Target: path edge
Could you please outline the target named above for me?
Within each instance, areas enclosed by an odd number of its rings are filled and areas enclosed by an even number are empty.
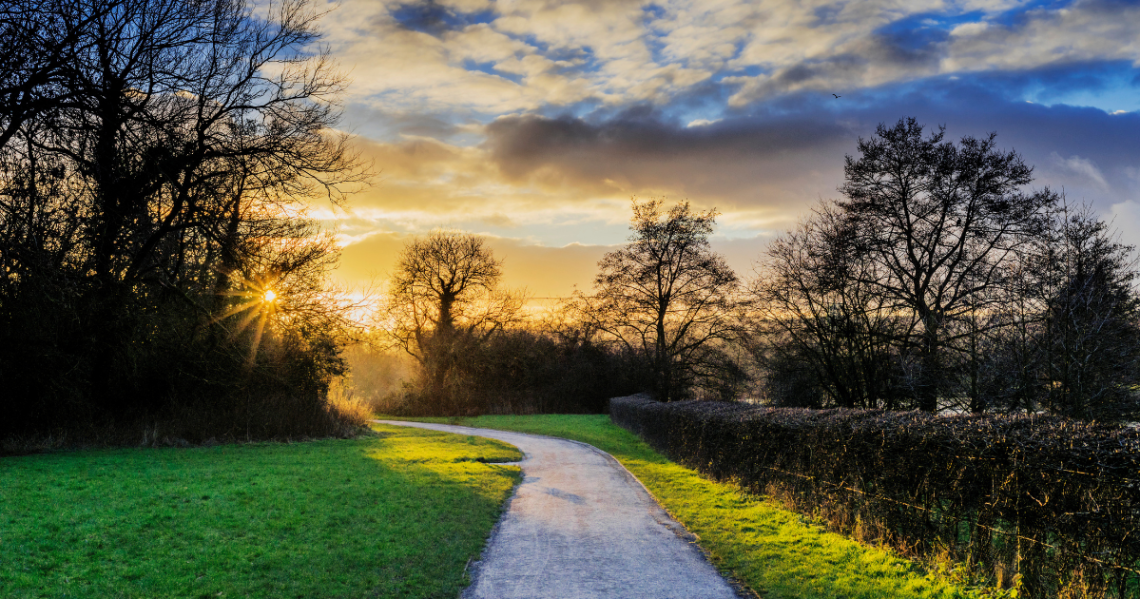
[[[564,441],[582,446],[600,455],[617,465],[625,477],[631,480],[649,497],[659,513],[654,515],[654,520],[668,529],[700,554],[703,560],[711,566],[732,589],[739,599],[761,599],[760,595],[744,584],[714,561],[711,554],[699,543],[700,537],[691,531],[663,505],[659,499],[640,480],[612,455],[588,443],[557,436],[455,424],[439,423],[422,423],[413,420],[399,421],[372,419],[369,422],[394,426],[405,426],[427,430],[439,430],[422,427],[418,427],[408,423],[463,427],[468,429],[510,433]],[[500,526],[526,475],[522,471],[523,475],[515,485],[508,499],[503,503],[500,517],[493,527],[477,560],[470,562],[469,570],[471,582],[459,595],[457,599],[471,599],[470,591],[475,588],[481,569],[485,552],[499,532]],[[524,456],[520,463],[530,457],[522,449],[515,446]],[[660,518],[659,514],[664,514],[665,518]]]

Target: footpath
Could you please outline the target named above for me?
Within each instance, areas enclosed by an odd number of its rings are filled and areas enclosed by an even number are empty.
[[[564,439],[470,427],[399,421],[377,421],[385,424],[415,427],[495,439],[517,446],[526,456],[519,464],[524,476],[473,572],[473,582],[463,594],[463,599],[737,599],[741,598],[704,557],[691,534],[669,516],[636,479],[611,456],[589,445]]]

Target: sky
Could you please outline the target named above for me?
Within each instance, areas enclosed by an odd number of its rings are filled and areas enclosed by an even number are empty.
[[[390,275],[400,248],[413,236],[441,227],[481,233],[504,264],[503,283],[542,298],[590,290],[599,257],[629,239],[630,199],[665,198],[720,212],[712,245],[747,280],[771,239],[796,226],[822,199],[838,199],[844,160],[878,126],[914,116],[931,130],[944,125],[949,139],[997,133],[997,146],[1020,153],[1035,169],[1032,187],[1062,190],[1070,203],[1088,203],[1130,243],[1140,244],[1140,1],[993,1],[607,0],[442,0],[418,1],[340,0],[321,21],[323,42],[350,81],[340,128],[355,134],[355,145],[377,175],[370,186],[352,197],[346,210],[316,205],[313,214],[336,232],[344,251],[336,278],[352,286],[380,283]]]

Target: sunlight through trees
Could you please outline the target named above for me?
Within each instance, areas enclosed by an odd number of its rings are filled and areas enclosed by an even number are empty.
[[[277,394],[309,395],[317,407],[329,376],[339,370],[335,340],[344,323],[330,297],[326,276],[338,253],[331,237],[305,216],[310,200],[339,201],[367,175],[334,127],[338,117],[336,99],[345,84],[324,52],[313,52],[320,13],[306,0],[286,0],[258,17],[244,0],[83,0],[76,2],[19,3],[4,15],[6,63],[22,67],[4,71],[0,88],[0,271],[1,384],[12,392],[4,406],[4,426],[47,426],[96,418],[127,422],[183,409],[182,405],[205,401],[217,415]],[[282,361],[295,367],[285,371],[268,363]],[[255,387],[243,381],[264,376]]]

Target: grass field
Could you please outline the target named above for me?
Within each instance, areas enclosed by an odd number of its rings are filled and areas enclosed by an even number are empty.
[[[193,448],[99,450],[0,459],[0,595],[7,599],[39,597],[68,598],[252,597],[277,598],[454,597],[465,584],[466,561],[477,556],[519,476],[517,467],[483,463],[519,459],[516,449],[492,440],[378,425],[376,437],[288,444],[272,443]]]
[[[713,482],[665,459],[632,434],[611,423],[606,415],[550,415],[542,416],[488,416],[464,419],[418,419],[556,436],[584,442],[610,453],[631,471],[675,518],[696,534],[717,565],[767,599],[839,599],[940,598],[976,596],[982,593],[955,585],[942,576],[925,574],[911,563],[881,549],[864,546],[805,521],[801,516],[726,484]]]

